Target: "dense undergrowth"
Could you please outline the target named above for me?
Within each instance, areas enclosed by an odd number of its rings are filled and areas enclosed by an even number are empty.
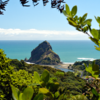
[[[56,69],[46,66],[34,65],[25,63],[23,60],[20,61],[16,59],[8,59],[4,53],[3,50],[0,49],[0,100],[17,100],[13,98],[15,94],[16,96],[18,91],[18,96],[20,93],[22,98],[24,98],[25,93],[27,93],[27,90],[31,90],[34,91],[32,95],[32,98],[28,100],[43,100],[41,99],[36,99],[34,98],[38,98],[38,96],[45,98],[43,99],[45,100],[68,100],[73,97],[73,99],[70,100],[75,100],[76,97],[79,98],[85,98],[84,96],[82,97],[82,96],[84,89],[84,85],[86,85],[86,81],[79,77],[76,77],[73,72],[66,72],[66,73],[58,69]],[[13,91],[16,91],[14,95],[14,93]],[[17,99],[19,100],[24,100],[22,99]],[[83,99],[81,100],[85,100],[87,99]],[[77,96],[75,95],[79,95]]]
[[[74,63],[72,67],[73,70],[79,70],[83,71],[83,76],[91,76],[91,73],[90,73],[86,71],[84,63],[87,65],[92,64],[94,62],[92,61],[78,61]],[[98,60],[95,60],[95,64],[96,64],[100,66],[100,59],[96,59]]]

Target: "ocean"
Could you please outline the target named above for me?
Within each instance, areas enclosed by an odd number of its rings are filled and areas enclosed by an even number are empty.
[[[95,50],[94,45],[95,45],[92,41],[86,40],[88,41],[84,40],[85,41],[81,40],[48,40],[48,41],[52,47],[52,50],[59,55],[60,58],[63,63],[73,63],[77,61],[89,60],[100,59],[100,51]],[[0,40],[0,49],[3,49],[7,57],[11,58],[12,59],[24,60],[25,58],[29,59],[31,55],[31,51],[37,47],[42,41],[43,43],[43,40]]]

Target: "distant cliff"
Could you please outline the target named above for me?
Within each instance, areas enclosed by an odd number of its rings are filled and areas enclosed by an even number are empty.
[[[60,63],[60,59],[58,55],[54,52],[53,53],[52,48],[50,44],[46,41],[42,42],[40,45],[39,43],[39,47],[38,45],[35,49],[32,50],[31,55],[31,56],[28,61],[31,62],[38,64],[51,65],[58,65],[56,64]]]

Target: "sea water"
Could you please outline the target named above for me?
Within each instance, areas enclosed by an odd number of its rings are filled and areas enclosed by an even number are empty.
[[[52,47],[52,50],[59,55],[61,62],[66,63],[73,63],[77,61],[89,60],[100,59],[100,51],[95,50],[94,46],[95,44],[91,41],[84,41],[80,40],[82,41],[76,40],[78,41],[74,40],[48,40],[48,41]],[[6,54],[6,56],[12,59],[24,60],[25,58],[29,59],[31,55],[31,51],[37,47],[42,41],[43,43],[43,40],[32,40],[34,41],[30,40],[31,41],[25,40],[4,40],[0,41],[0,49],[3,49],[5,54]],[[71,70],[66,69],[62,68],[59,68],[57,65],[57,68],[62,70],[66,72]]]
[[[94,44],[95,45],[92,41],[90,41],[86,40],[88,41],[83,40],[85,41],[76,40],[78,41],[74,40],[48,40],[48,41],[52,47],[52,50],[59,55],[60,59],[63,63],[73,63],[77,61],[88,60],[100,59],[100,51],[95,50]],[[43,40],[32,40],[34,41],[30,40],[31,41],[25,40],[4,40],[0,41],[0,48],[3,49],[7,57],[11,58],[12,59],[16,59],[20,60],[22,59],[24,60],[25,58],[29,59],[31,55],[31,51],[37,47],[42,41],[43,43]]]

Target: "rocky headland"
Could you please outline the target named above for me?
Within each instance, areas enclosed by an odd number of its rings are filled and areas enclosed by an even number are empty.
[[[44,65],[56,65],[62,62],[60,62],[60,57],[53,51],[51,46],[49,42],[45,41],[43,42],[36,47],[36,48],[32,50],[31,55],[31,57],[27,60],[26,61],[37,64]]]

